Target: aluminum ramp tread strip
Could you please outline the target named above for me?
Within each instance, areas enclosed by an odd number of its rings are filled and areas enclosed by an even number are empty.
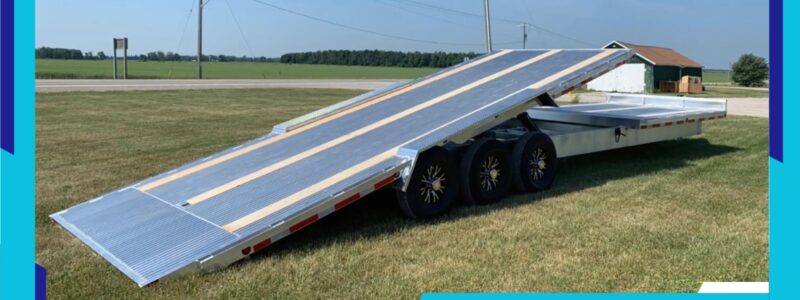
[[[319,218],[336,209],[333,205],[354,195],[363,196],[383,185],[402,169],[410,167],[418,152],[444,142],[454,135],[481,129],[498,121],[497,116],[535,105],[531,101],[545,93],[555,96],[620,64],[632,56],[629,50],[510,50],[487,55],[480,65],[463,64],[436,74],[448,74],[431,83],[402,93],[394,93],[409,86],[405,85],[377,93],[376,97],[390,96],[351,113],[339,114],[339,109],[347,110],[371,98],[365,97],[314,114],[336,117],[309,127],[302,122],[319,122],[314,115],[283,124],[285,128],[162,174],[151,177],[132,186],[52,215],[57,222],[141,285],[175,274],[204,270],[203,264],[219,258],[223,266],[258,248],[290,233],[286,227],[311,216]],[[186,201],[215,189],[200,201]],[[221,157],[227,158],[212,164],[207,163]],[[410,85],[426,80],[415,80]]]

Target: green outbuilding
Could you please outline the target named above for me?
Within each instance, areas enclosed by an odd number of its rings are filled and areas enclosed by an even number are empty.
[[[643,64],[644,68],[633,66],[627,70],[640,70],[627,74],[618,74],[614,76],[617,81],[622,79],[635,82],[622,88],[634,90],[621,90],[625,92],[647,92],[649,93],[658,92],[667,84],[674,84],[680,81],[686,75],[699,77],[702,81],[702,73],[703,65],[683,55],[672,49],[654,46],[640,45],[618,41],[612,41],[603,47],[610,49],[616,48],[631,49],[636,51],[636,54],[627,65]],[[625,83],[616,83],[614,87],[615,91],[620,91],[620,84],[625,85]],[[640,81],[640,76],[643,76]]]

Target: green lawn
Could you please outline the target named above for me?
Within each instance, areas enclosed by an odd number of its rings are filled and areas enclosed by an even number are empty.
[[[695,292],[702,281],[768,281],[768,216],[767,118],[732,117],[706,123],[703,136],[561,160],[555,187],[543,193],[513,196],[494,206],[458,207],[445,217],[425,222],[404,219],[394,206],[391,190],[373,195],[281,241],[256,256],[218,272],[175,279],[142,289],[64,230],[48,219],[49,214],[265,133],[276,123],[355,95],[359,91],[274,89],[270,90],[203,90],[89,93],[85,92],[37,94],[36,228],[37,262],[48,269],[48,295],[53,298],[205,299],[210,298],[372,298],[411,299],[426,291],[668,291]]]
[[[730,71],[728,70],[703,70],[703,83],[731,83]]]
[[[769,98],[769,91],[762,89],[753,89],[740,87],[720,86],[712,86],[706,85],[704,92],[697,94],[683,94],[690,97],[713,98]],[[677,94],[665,93],[658,93],[658,95],[666,95],[673,96]]]
[[[203,64],[204,70],[204,77],[210,79],[407,79],[420,77],[439,70],[434,68],[410,68],[320,65],[298,64],[260,63],[234,62],[207,62]],[[112,78],[112,61],[36,59],[36,77],[40,79],[105,79]],[[196,64],[192,62],[149,62],[129,61],[129,78],[146,79],[191,79],[196,78]],[[121,77],[122,71],[122,64],[120,61],[118,71]]]

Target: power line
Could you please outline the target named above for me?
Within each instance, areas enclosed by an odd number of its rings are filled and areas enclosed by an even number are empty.
[[[238,20],[234,13],[234,12],[229,3],[228,0],[224,1],[234,21],[242,39],[245,44],[250,55],[250,56],[255,58],[252,49],[249,44]]]
[[[481,43],[469,43],[447,42],[430,40],[426,40],[407,37],[384,33],[348,25],[313,16],[282,7],[260,0],[252,0],[253,2],[292,14],[327,24],[351,30],[383,37],[415,42],[432,44],[462,46],[479,46],[484,45]]]
[[[402,2],[395,0],[378,0],[377,2],[387,6],[413,14],[425,17],[437,21],[454,25],[460,28],[467,27],[471,27],[476,29],[480,28],[480,29],[484,28],[478,23],[468,23],[466,24],[452,21],[447,19],[424,13],[411,9],[402,6]],[[501,31],[500,33],[492,33],[502,35],[506,37],[510,37],[510,35]],[[513,44],[513,42],[505,42],[503,43],[496,43],[499,44]],[[414,8],[418,8],[415,5]]]
[[[192,0],[190,1],[189,1],[191,5],[185,21],[184,24],[175,53],[179,53],[188,25],[189,21],[191,18],[193,12],[194,6],[194,1]]]
[[[426,17],[430,19],[436,20],[442,22],[454,25],[461,27],[465,27],[469,25],[467,25],[455,22],[420,12],[416,11],[397,5],[387,2],[389,1],[381,0],[376,1],[380,3],[382,3],[381,4],[401,10],[414,14]],[[469,24],[472,25],[476,25],[474,24]]]
[[[562,34],[541,26],[536,25],[529,22],[518,20],[503,18],[492,18],[495,20],[516,25],[522,23],[526,23],[530,26],[544,32],[566,39],[583,44],[592,46],[596,46],[595,44]],[[404,0],[404,1],[418,6],[449,13],[463,16],[483,18],[483,15],[449,8],[433,5],[426,3],[413,0]]]

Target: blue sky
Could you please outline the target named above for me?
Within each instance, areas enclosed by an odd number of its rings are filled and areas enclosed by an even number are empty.
[[[289,52],[331,49],[379,49],[409,51],[484,51],[482,18],[470,14],[482,14],[482,0],[445,1],[436,0],[211,0],[204,8],[204,53],[274,57]],[[545,29],[532,28],[529,32],[528,48],[597,48],[612,40],[655,45],[673,48],[711,68],[726,68],[744,52],[768,57],[768,0],[762,0],[515,0],[491,0],[495,48],[521,48],[522,29],[516,21],[528,22]],[[36,0],[36,46],[77,48],[86,51],[111,53],[112,37],[128,36],[130,40],[130,52],[135,54],[158,50],[192,54],[196,52],[197,0]],[[340,27],[292,14],[265,5],[257,1],[271,4],[314,17],[349,26],[389,35],[435,42],[418,42],[386,37]],[[464,14],[437,8],[441,7],[469,13]]]

